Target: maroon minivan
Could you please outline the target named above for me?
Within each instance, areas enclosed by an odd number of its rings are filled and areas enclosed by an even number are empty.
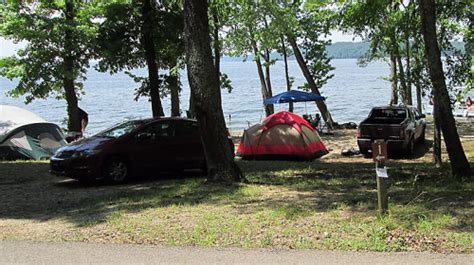
[[[58,150],[50,160],[50,172],[55,175],[71,177],[84,182],[90,182],[104,178],[113,183],[122,183],[130,177],[145,173],[149,174],[159,171],[183,171],[189,169],[206,169],[206,163],[197,122],[191,119],[179,118],[157,118],[151,119],[126,121],[93,136],[73,143]],[[234,146],[231,139],[229,139],[233,152]]]

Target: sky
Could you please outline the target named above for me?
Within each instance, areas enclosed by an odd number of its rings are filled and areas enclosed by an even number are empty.
[[[16,50],[24,46],[24,44],[16,44],[11,41],[7,40],[3,39],[5,38],[0,37],[0,57],[10,56],[14,54],[15,50]]]
[[[16,50],[24,46],[25,45],[24,43],[16,44],[9,40],[5,40],[4,38],[0,37],[0,57],[10,56],[14,54]],[[353,36],[349,34],[343,34],[342,32],[338,31],[332,31],[330,37],[329,35],[327,39],[331,39],[333,43],[338,42],[343,42],[360,41],[360,39],[353,40]]]

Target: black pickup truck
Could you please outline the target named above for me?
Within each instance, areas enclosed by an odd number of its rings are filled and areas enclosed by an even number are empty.
[[[370,151],[372,142],[377,139],[381,139],[386,140],[389,154],[395,151],[403,151],[409,155],[413,155],[414,146],[416,142],[423,142],[425,138],[425,130],[426,126],[425,115],[420,114],[416,108],[409,106],[384,106],[373,108],[367,118],[361,122],[358,128],[357,142],[361,153],[366,155]]]

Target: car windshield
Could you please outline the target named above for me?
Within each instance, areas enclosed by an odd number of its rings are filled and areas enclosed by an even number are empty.
[[[97,137],[104,137],[117,138],[128,133],[132,131],[139,126],[145,122],[143,121],[129,121],[127,122],[121,123],[109,129],[107,129],[95,135]]]

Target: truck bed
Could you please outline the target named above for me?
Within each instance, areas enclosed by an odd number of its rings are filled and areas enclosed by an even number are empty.
[[[389,139],[400,138],[401,127],[404,126],[407,119],[406,112],[402,112],[398,113],[396,109],[390,113],[386,113],[386,110],[374,109],[369,117],[363,121],[360,125],[360,133],[361,137],[365,138],[376,139]]]
[[[360,138],[381,139],[389,139],[400,138],[400,132],[402,125],[399,123],[395,124],[361,124],[360,127]]]

